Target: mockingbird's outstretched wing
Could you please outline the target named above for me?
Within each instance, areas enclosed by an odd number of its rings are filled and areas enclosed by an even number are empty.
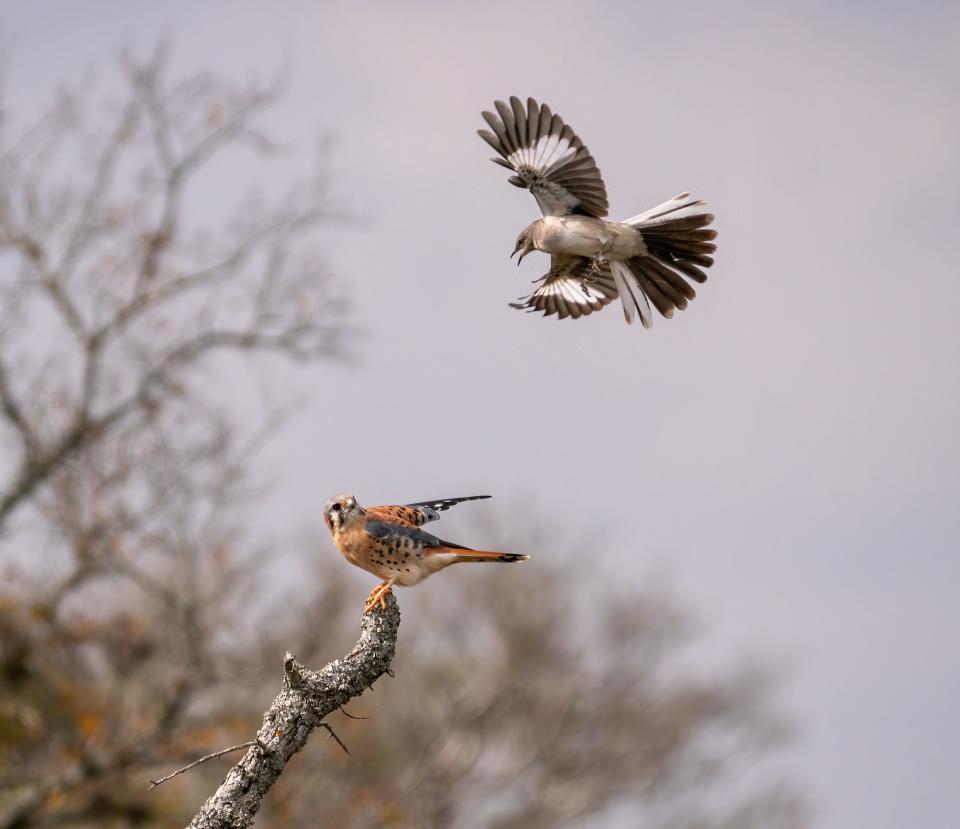
[[[516,186],[530,189],[545,216],[559,216],[574,213],[602,218],[608,214],[608,202],[604,183],[593,157],[570,127],[546,105],[540,105],[530,97],[525,108],[517,97],[512,96],[508,105],[498,100],[495,105],[498,115],[485,111],[481,113],[493,132],[478,129],[478,133],[501,157],[490,159],[515,172],[508,180]]]
[[[571,317],[575,319],[600,310],[618,297],[618,290],[607,262],[603,263],[598,269],[591,258],[554,254],[552,258],[550,271],[542,279],[542,284],[530,295],[515,303],[509,303],[512,307],[530,312],[541,311],[545,317],[556,313],[560,319]]]

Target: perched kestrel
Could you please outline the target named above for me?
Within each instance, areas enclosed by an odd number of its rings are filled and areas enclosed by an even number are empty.
[[[671,318],[675,309],[684,309],[696,294],[688,279],[701,283],[707,279],[703,269],[712,266],[716,231],[707,228],[714,218],[705,208],[705,203],[685,193],[623,222],[607,221],[608,203],[604,182],[592,155],[570,127],[547,107],[529,98],[525,107],[517,97],[511,97],[509,105],[495,101],[497,113],[481,113],[492,131],[478,131],[500,156],[490,159],[516,173],[507,181],[532,192],[544,216],[519,233],[513,254],[520,253],[518,263],[533,249],[551,254],[551,270],[537,281],[543,283],[530,295],[511,307],[575,318],[600,310],[619,295],[628,324],[638,313],[643,327],[652,326],[651,301],[662,316]]]
[[[461,502],[490,498],[485,495],[442,499],[403,505],[390,505],[361,508],[352,494],[338,494],[329,500],[324,507],[324,519],[336,545],[345,558],[353,564],[383,579],[382,583],[371,592],[365,607],[367,613],[379,602],[385,609],[385,596],[389,594],[393,585],[412,586],[449,565],[461,562],[498,562],[511,563],[529,559],[527,555],[476,550],[443,540],[421,529],[422,524],[441,518],[439,513]]]

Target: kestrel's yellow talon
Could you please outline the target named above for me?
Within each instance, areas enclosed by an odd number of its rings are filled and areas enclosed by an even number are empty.
[[[368,598],[365,605],[365,613],[368,613],[379,603],[383,610],[387,610],[385,596],[392,593],[392,580],[378,585],[371,593]]]

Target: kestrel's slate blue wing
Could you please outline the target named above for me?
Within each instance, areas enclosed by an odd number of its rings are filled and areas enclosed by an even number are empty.
[[[464,550],[469,549],[460,545],[445,541],[432,534],[418,528],[390,522],[373,520],[368,520],[366,526],[366,532],[371,539],[379,543],[380,548],[423,551],[429,548],[443,548]]]
[[[400,558],[405,560],[413,556],[417,558],[436,556],[440,554],[452,554],[447,563],[458,561],[492,561],[512,562],[526,560],[529,556],[495,551],[480,551],[441,539],[421,529],[388,522],[367,520],[366,533],[374,550],[374,561],[384,565],[399,563]]]
[[[478,133],[501,157],[490,159],[515,172],[508,180],[512,185],[531,190],[544,216],[585,215],[601,218],[607,215],[609,207],[604,183],[595,161],[587,148],[568,125],[545,104],[541,105],[529,97],[525,107],[518,97],[512,96],[509,105],[499,100],[495,102],[496,114],[485,111],[481,114],[493,132],[479,129]]]

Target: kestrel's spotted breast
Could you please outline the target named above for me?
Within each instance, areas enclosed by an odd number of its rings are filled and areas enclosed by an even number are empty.
[[[424,553],[428,544],[442,546],[440,539],[413,526],[386,521],[368,520],[366,526],[367,541],[361,554],[367,558],[367,570],[384,579],[393,579],[399,584],[406,586],[415,584],[439,568],[431,567],[424,559]]]

